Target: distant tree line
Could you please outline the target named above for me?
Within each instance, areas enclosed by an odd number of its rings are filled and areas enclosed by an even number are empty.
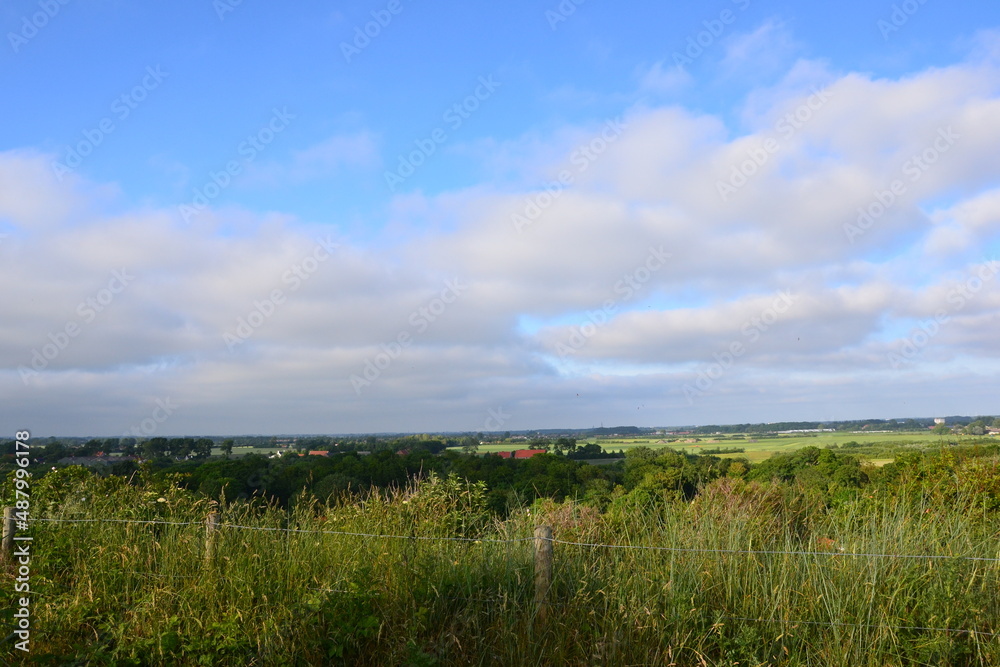
[[[610,504],[659,502],[671,498],[692,499],[703,486],[721,477],[793,486],[820,502],[833,503],[856,497],[862,487],[890,482],[927,457],[906,441],[857,444],[856,440],[824,448],[808,447],[752,464],[746,458],[720,457],[717,450],[704,450],[698,455],[673,450],[639,447],[615,454],[593,443],[580,445],[574,437],[534,438],[524,445],[547,452],[528,459],[504,459],[497,455],[471,455],[459,450],[477,437],[438,438],[429,436],[367,437],[354,439],[304,438],[278,458],[254,454],[229,458],[236,438],[221,441],[223,456],[210,457],[214,441],[208,438],[151,438],[140,442],[130,439],[93,439],[73,448],[55,439],[32,447],[32,473],[41,476],[70,456],[91,456],[117,448],[120,454],[134,454],[146,461],[117,457],[112,463],[94,469],[94,474],[174,480],[183,487],[215,499],[254,498],[287,506],[302,492],[326,501],[366,493],[373,489],[402,488],[410,481],[430,474],[451,475],[486,484],[489,508],[500,515],[541,498],[581,500],[605,510]],[[949,456],[996,455],[1000,449],[995,439],[986,437],[962,446],[941,442]],[[14,470],[14,441],[0,442],[0,475]],[[975,434],[997,425],[1000,419],[970,421],[961,429]],[[896,459],[882,468],[863,464],[862,456],[877,455]],[[618,459],[602,465],[589,465],[584,459]],[[329,456],[306,456],[304,450],[329,452]]]
[[[172,480],[184,488],[215,499],[257,498],[268,503],[289,504],[303,492],[325,501],[367,492],[373,489],[403,488],[410,480],[436,473],[442,476],[453,474],[469,481],[485,483],[489,508],[500,516],[541,498],[582,500],[603,510],[613,504],[663,502],[671,498],[692,500],[703,486],[721,477],[795,485],[824,502],[839,502],[854,495],[873,480],[891,478],[902,464],[891,464],[881,468],[865,467],[847,442],[843,450],[809,447],[752,465],[747,459],[688,454],[671,449],[632,448],[619,461],[604,465],[591,465],[573,457],[594,457],[597,445],[578,446],[557,440],[548,443],[552,451],[526,459],[504,459],[496,455],[474,456],[443,448],[444,442],[431,439],[400,439],[394,451],[385,444],[370,454],[358,451],[340,452],[327,456],[300,456],[293,454],[272,458],[254,453],[238,458],[190,458],[180,462],[169,456],[158,456],[140,464],[129,460],[95,470],[95,474]],[[183,451],[185,445],[198,452],[198,440],[165,439],[152,445],[159,452]],[[44,460],[35,465],[36,474],[45,474],[50,461]],[[57,456],[59,449],[47,444],[39,454]],[[980,448],[995,453],[1000,447],[992,442]]]

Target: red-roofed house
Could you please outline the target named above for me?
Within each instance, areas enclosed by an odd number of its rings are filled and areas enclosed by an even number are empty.
[[[498,452],[499,456],[506,459],[514,458],[515,459],[525,459],[530,458],[536,455],[546,453],[546,450],[538,449],[524,449],[520,450]]]

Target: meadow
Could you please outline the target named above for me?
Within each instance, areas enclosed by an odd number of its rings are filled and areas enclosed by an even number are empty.
[[[268,456],[274,454],[288,451],[287,449],[276,447],[239,446],[234,446],[231,455],[235,457],[256,454]],[[220,447],[212,447],[212,456],[224,456],[224,450]]]
[[[763,461],[775,454],[788,453],[810,446],[822,448],[856,442],[864,448],[877,447],[937,446],[950,440],[961,442],[961,436],[942,437],[923,431],[885,433],[847,432],[804,434],[790,434],[771,437],[733,436],[678,436],[591,438],[578,440],[578,445],[597,444],[611,452],[626,451],[639,447],[658,449],[665,448],[697,455],[704,450],[739,448],[744,449],[744,453],[720,454],[732,458],[746,458],[753,462]],[[516,443],[486,444],[479,447],[479,453],[491,453],[528,448],[528,443],[523,441]],[[688,442],[697,438],[698,442]]]
[[[852,665],[1000,665],[1000,469],[995,445],[915,453],[879,470],[851,466],[849,458],[808,450],[762,471],[773,479],[756,481],[753,468],[731,465],[727,474],[700,485],[692,497],[675,490],[676,456],[647,452],[630,458],[631,490],[619,487],[600,502],[538,500],[500,516],[488,509],[486,485],[434,474],[400,488],[339,496],[324,502],[303,493],[285,508],[258,498],[221,502],[181,488],[178,479],[157,479],[145,470],[131,479],[96,476],[76,466],[55,471],[33,482],[35,560],[32,564],[33,664],[142,665]],[[535,600],[532,530],[540,524],[553,528],[554,568],[544,618]],[[0,648],[0,658],[20,661],[9,641]],[[209,534],[204,521],[217,512],[219,527]],[[1,580],[5,594],[12,590],[9,567]]]

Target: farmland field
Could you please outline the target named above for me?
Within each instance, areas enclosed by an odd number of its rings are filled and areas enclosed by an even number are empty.
[[[863,445],[901,446],[921,444],[928,446],[939,445],[944,441],[942,437],[921,431],[884,433],[846,432],[807,434],[792,434],[760,438],[733,436],[698,436],[698,442],[691,442],[696,436],[664,436],[605,438],[588,438],[577,441],[581,445],[592,443],[600,444],[606,451],[630,450],[637,447],[668,448],[697,455],[701,450],[743,448],[745,453],[721,454],[726,457],[744,457],[753,462],[762,461],[777,453],[786,453],[810,446],[822,448],[853,442]],[[528,448],[528,442],[523,442],[481,445],[478,451],[482,454]],[[949,436],[953,441],[957,436]],[[666,442],[672,438],[675,442]]]
[[[289,450],[276,447],[234,446],[232,450],[232,457],[238,457],[251,454],[270,455],[278,452],[289,451]],[[213,447],[212,452],[212,456],[224,456],[224,452],[221,447]]]

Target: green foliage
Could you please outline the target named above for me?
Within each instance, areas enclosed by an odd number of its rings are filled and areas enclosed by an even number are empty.
[[[472,436],[468,436],[462,439],[462,451],[467,455],[475,454],[478,450],[479,446],[479,440]]]
[[[664,499],[677,498],[693,498],[700,486],[726,474],[733,461],[714,457],[689,455],[669,449],[653,450],[646,447],[639,447],[627,451],[625,455],[624,468],[624,483],[627,489],[644,491]]]
[[[833,450],[807,447],[793,453],[774,456],[752,467],[747,476],[751,480],[795,483],[805,494],[822,503],[840,503],[851,499],[868,480],[868,474],[862,467],[858,458],[849,454],[839,454]]]
[[[367,665],[521,665],[539,655],[545,664],[807,665],[1000,664],[1000,637],[912,628],[964,628],[994,632],[1000,608],[996,537],[1000,532],[1000,445],[988,440],[968,446],[902,451],[882,469],[861,463],[854,448],[808,449],[760,463],[636,447],[617,466],[589,466],[552,453],[521,461],[422,452],[271,459],[256,456],[161,467],[146,462],[130,477],[103,476],[75,465],[32,477],[32,503],[37,518],[95,518],[158,522],[35,523],[32,584],[35,608],[32,660],[38,664],[144,665],[346,664]],[[535,620],[531,533],[537,524],[550,525],[557,539],[549,618],[545,626]],[[222,515],[212,559],[207,562],[204,520],[210,510]],[[8,593],[0,609],[11,608],[12,574],[5,570],[0,584]],[[9,643],[0,652],[8,663],[16,658]],[[8,475],[3,499],[13,498]]]

